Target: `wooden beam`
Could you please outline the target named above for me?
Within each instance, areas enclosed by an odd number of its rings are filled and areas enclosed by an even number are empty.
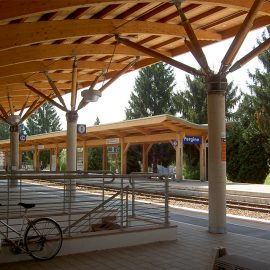
[[[48,73],[49,72],[44,72],[44,74],[48,81],[52,89],[56,95],[61,104],[66,108],[67,108],[63,98],[62,97],[60,92],[57,87],[53,81],[50,77]]]
[[[21,109],[19,114],[20,118],[23,114],[24,110],[25,109],[29,99],[29,94]]]
[[[71,110],[74,111],[76,106],[77,92],[77,65],[76,56],[73,63],[72,74],[72,81],[71,98]]]
[[[58,103],[56,102],[51,98],[47,96],[32,86],[27,84],[26,82],[25,85],[25,86],[31,90],[33,92],[45,99],[49,102],[53,104],[53,105],[57,107],[61,110],[65,111],[65,112],[69,111],[67,109]]]
[[[22,74],[36,73],[45,71],[49,72],[61,70],[70,71],[72,65],[72,61],[68,60],[59,60],[55,62],[45,60],[43,61],[34,61],[20,64],[16,64],[9,66],[0,67],[0,78],[5,77]],[[84,69],[82,70],[86,71],[101,70],[105,69],[114,70],[119,70],[123,69],[126,65],[119,63],[111,63],[100,61],[91,61],[81,60],[77,62],[78,70]]]
[[[207,73],[210,73],[210,69],[207,62],[206,58],[199,43],[196,35],[195,32],[192,27],[185,15],[182,9],[180,4],[177,4],[179,2],[175,2],[176,4],[175,4],[180,16],[182,23],[183,26],[186,32],[190,42],[191,52],[196,60],[204,71]]]
[[[102,3],[103,4],[115,4],[116,0],[103,0],[105,1],[97,0],[66,0],[56,1],[40,0],[33,5],[29,4],[27,0],[23,2],[19,0],[1,0],[1,9],[0,20],[13,20],[27,17],[31,15],[41,15],[47,13],[54,12],[58,10],[69,10],[76,9],[84,7],[88,7]],[[237,0],[239,1],[231,0],[196,0],[196,2],[203,4],[227,7],[237,9],[248,9],[252,4],[252,0]],[[133,4],[135,0],[117,0],[117,3],[129,3]],[[269,5],[265,4],[265,6],[262,10],[262,12],[270,13]],[[161,0],[152,0],[151,3],[155,3],[159,4]],[[21,8],[14,8],[14,6],[18,6]],[[172,2],[167,0],[166,2]]]
[[[255,57],[256,57],[261,53],[270,48],[270,38],[269,38],[266,40],[257,47],[243,57],[239,60],[230,68],[228,72],[233,72],[240,68]]]
[[[229,48],[227,52],[222,61],[222,63],[219,72],[222,73],[226,72],[231,65],[243,42],[245,38],[252,26],[258,12],[264,4],[264,0],[255,0],[250,10],[240,28]]]
[[[132,48],[149,55],[156,58],[173,66],[186,72],[190,73],[194,75],[204,75],[203,73],[198,70],[187,65],[177,61],[162,54],[158,52],[142,46],[131,41],[120,37],[116,36],[116,40],[121,43],[125,44],[127,46]]]
[[[42,60],[47,59],[61,58],[68,57],[73,57],[75,53],[77,57],[81,57],[95,55],[110,55],[114,49],[115,45],[105,44],[61,44],[59,45],[47,45],[33,46],[29,46],[18,48],[2,51],[0,51],[0,60],[1,58],[0,66],[6,66],[16,64]],[[135,56],[138,54],[137,50],[131,49],[124,46],[117,46],[114,54],[117,55],[131,56]],[[170,55],[167,51],[162,51],[160,52],[166,55]]]
[[[35,82],[47,82],[47,80],[44,75],[39,73],[40,74],[35,74],[31,76],[24,76],[18,75],[7,77],[0,78],[0,85],[10,85],[14,84],[28,82],[26,83]],[[68,73],[52,73],[54,74],[50,74],[50,78],[55,81],[72,81],[72,74]],[[80,75],[78,78],[79,81],[93,81],[95,78],[95,76],[86,74],[82,74],[84,75]]]
[[[9,106],[11,114],[12,115],[14,115],[14,106],[12,101],[12,97],[8,94],[8,98],[7,96],[8,100]]]
[[[34,109],[36,105],[40,98],[41,97],[37,97],[36,99],[30,106],[26,112],[21,119],[20,122],[22,122],[28,118],[32,113],[32,112]]]
[[[145,21],[132,21],[108,19],[107,20],[99,19],[93,19],[87,20],[79,19],[77,20],[62,20],[42,21],[26,23],[0,25],[0,30],[2,39],[0,45],[0,50],[4,50],[48,41],[59,40],[69,38],[78,38],[96,35],[117,34],[142,34],[161,35],[177,37],[181,38],[187,36],[183,26],[179,25],[161,23]],[[195,30],[198,39],[205,40],[221,40],[221,36],[219,34],[212,31],[202,30]]]

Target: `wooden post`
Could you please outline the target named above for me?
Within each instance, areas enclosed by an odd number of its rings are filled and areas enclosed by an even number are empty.
[[[87,147],[86,142],[85,140],[83,147],[83,161],[84,171],[87,171],[88,169],[88,145]]]
[[[177,134],[177,138],[176,153],[176,180],[181,181],[183,180],[183,139],[185,135],[184,133],[180,133],[182,134]]]
[[[142,154],[143,172],[146,172],[147,174],[148,170],[148,154],[153,144],[143,144],[142,152],[143,152]]]
[[[121,173],[122,175],[127,173],[127,153],[129,146],[129,144],[124,143],[123,139],[121,139]]]
[[[206,181],[206,139],[203,135],[202,137],[202,144],[200,146],[200,180],[202,181]]]
[[[107,145],[103,145],[102,160],[102,168],[103,170],[107,170],[108,166],[107,161]]]

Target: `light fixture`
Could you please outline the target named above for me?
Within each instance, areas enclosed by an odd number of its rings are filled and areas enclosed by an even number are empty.
[[[102,95],[100,91],[98,90],[88,89],[83,91],[82,90],[81,95],[86,102],[97,102],[98,100],[101,96]]]

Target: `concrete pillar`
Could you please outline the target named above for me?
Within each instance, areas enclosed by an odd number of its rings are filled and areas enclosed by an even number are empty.
[[[202,137],[202,144],[200,146],[200,180],[202,181],[206,181],[206,141],[205,137]]]
[[[226,140],[225,117],[225,93],[227,85],[226,77],[221,75],[213,75],[208,78],[208,126],[209,130],[208,145],[208,170],[209,192],[209,232],[214,233],[226,233],[226,154],[226,150],[225,146]]]
[[[66,113],[67,125],[67,171],[76,171],[77,159],[76,161],[77,151],[77,127],[78,113],[75,111],[70,111]],[[76,182],[77,181],[73,180],[68,183],[70,183],[70,187],[68,187],[72,190],[76,190]]]
[[[182,133],[177,135],[177,144],[175,148],[176,152],[176,180],[181,181],[183,180],[183,139],[185,135],[186,134]]]
[[[10,126],[10,141],[11,159],[11,171],[15,171],[19,169],[19,136],[18,125],[16,124]]]

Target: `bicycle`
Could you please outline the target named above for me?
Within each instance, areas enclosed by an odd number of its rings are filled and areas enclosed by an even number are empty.
[[[5,222],[0,220],[0,224],[4,225],[7,229],[12,231],[17,237],[15,239],[11,239],[8,237],[8,233],[4,233],[4,232],[0,230],[0,234],[4,239],[4,243],[10,247],[10,251],[14,254],[26,253],[35,259],[40,260],[47,260],[51,259],[57,255],[61,248],[63,240],[62,230],[57,222],[50,218],[44,217],[39,218],[32,220],[27,216],[27,211],[35,206],[35,204],[29,204],[21,202],[17,204],[25,209],[21,230],[18,232],[16,229]]]

